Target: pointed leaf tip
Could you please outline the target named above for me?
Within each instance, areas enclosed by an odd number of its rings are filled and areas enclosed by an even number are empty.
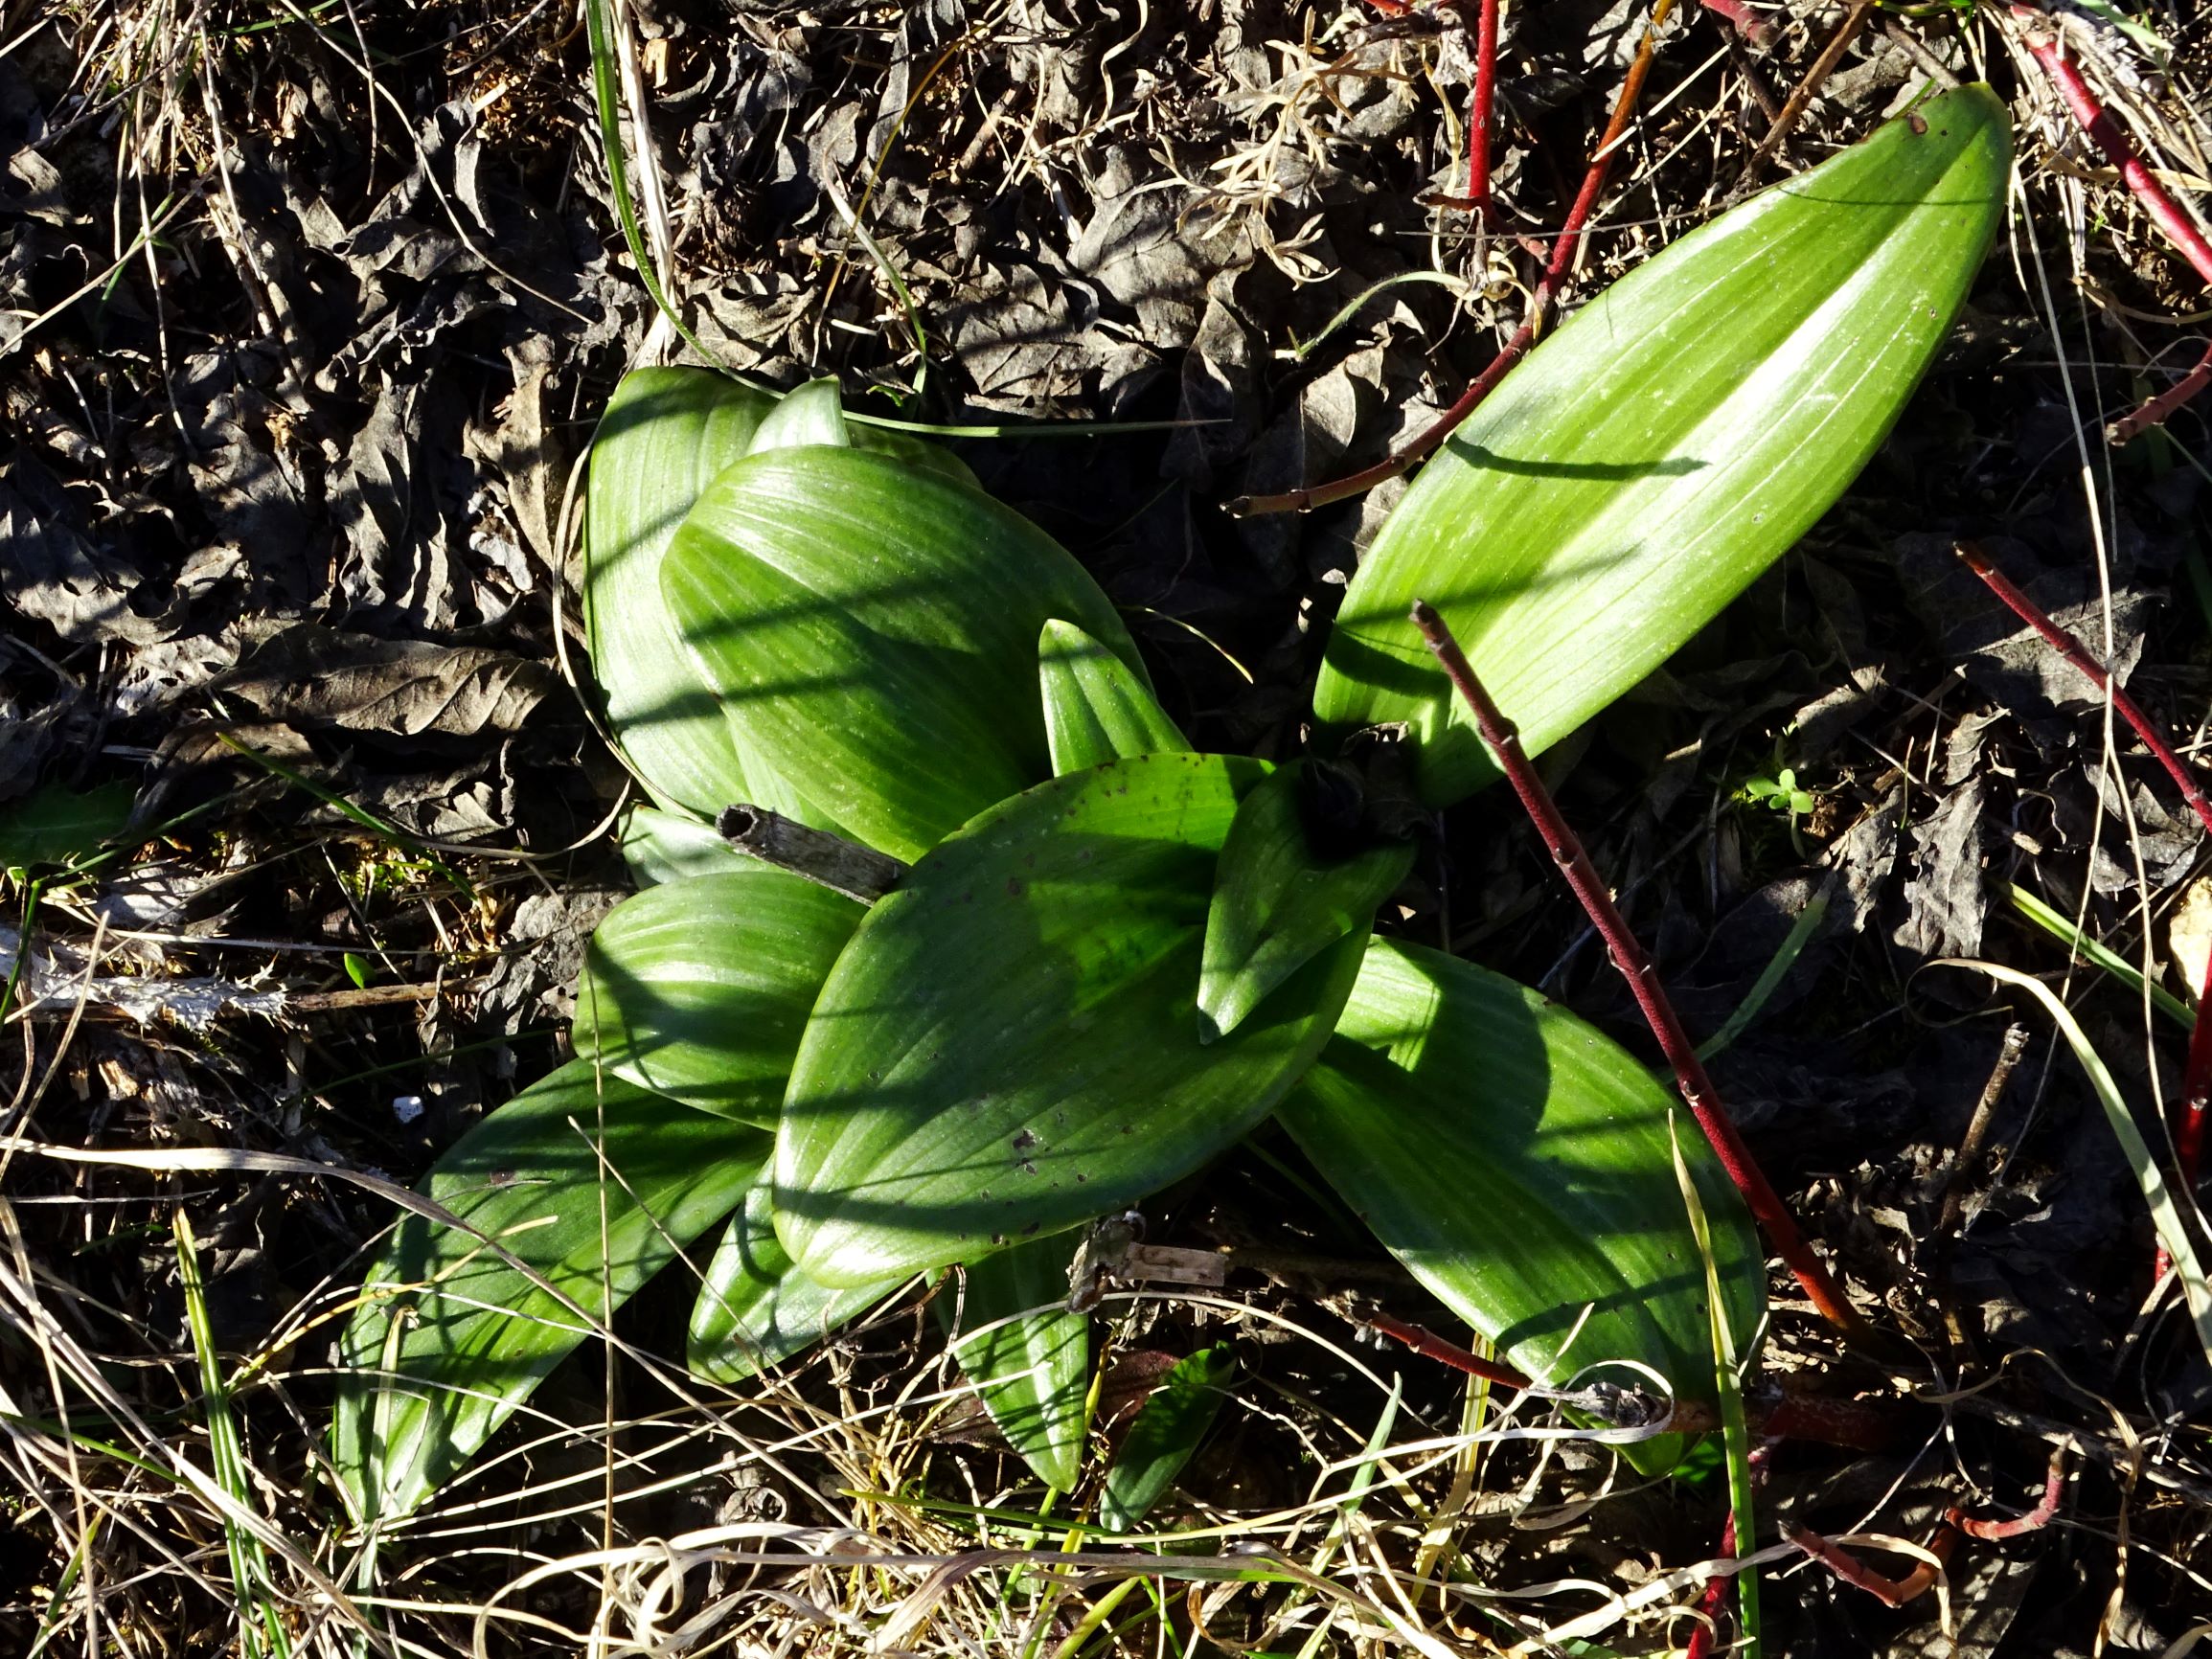
[[[1218,865],[1208,915],[1197,999],[1199,1040],[1206,1045],[1234,1031],[1273,989],[1327,946],[1347,936],[1368,932],[1380,903],[1406,877],[1414,852],[1410,843],[1361,844],[1367,837],[1357,799],[1324,786],[1338,770],[1299,761],[1277,771],[1242,801]],[[1342,849],[1322,845],[1333,837],[1344,843]]]
[[[1059,776],[1121,758],[1151,753],[1186,752],[1191,746],[1158,704],[1141,671],[1075,624],[1055,618],[1045,623],[1038,642],[1040,681],[1053,773]]]
[[[1968,87],[1929,100],[1851,149],[1721,216],[1599,294],[1539,345],[1428,463],[1361,560],[1327,646],[1313,709],[1328,733],[1403,723],[1416,737],[1422,798],[1437,806],[1457,800],[1496,776],[1474,730],[1408,619],[1417,598],[1440,607],[1532,755],[1556,741],[1660,664],[1815,522],[1873,455],[1948,336],[2001,218],[2012,148],[2005,109],[1986,87]]]

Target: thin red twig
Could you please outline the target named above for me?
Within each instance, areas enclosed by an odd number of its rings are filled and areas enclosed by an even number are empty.
[[[1701,0],[1702,7],[1729,22],[1743,37],[1755,47],[1763,48],[1771,41],[1775,34],[1774,25],[1741,0]]]
[[[1413,1325],[1379,1309],[1365,1309],[1361,1317],[1379,1334],[1400,1342],[1413,1352],[1482,1380],[1522,1391],[1530,1387],[1530,1379],[1512,1366],[1496,1360],[1485,1359],[1418,1325]]]
[[[1718,1620],[1730,1579],[1727,1576],[1716,1576],[1708,1581],[1697,1604],[1698,1611],[1702,1617],[1685,1646],[1683,1659],[1709,1659],[1718,1627]],[[1732,1511],[1724,1519],[1717,1556],[1718,1560],[1732,1560],[1737,1555],[1735,1515]]]
[[[1958,556],[2021,621],[2034,629],[2056,652],[2110,697],[2113,707],[2167,772],[2208,832],[2212,832],[2212,806],[2182,761],[2146,715],[2078,640],[2068,633],[1996,567],[1976,542],[1961,541],[1954,545]]]
[[[1499,26],[1500,0],[1480,0],[1475,43],[1474,84],[1469,125],[1469,197],[1479,223],[1487,227],[1492,217],[1491,136],[1494,105],[1495,62]]]
[[[1532,347],[1571,263],[1609,173],[1612,156],[1628,127],[1653,62],[1657,31],[1671,12],[1676,0],[1655,0],[1653,14],[1580,191],[1550,253],[1544,274],[1533,293],[1527,316],[1496,356],[1447,411],[1400,451],[1378,464],[1329,484],[1270,495],[1239,497],[1228,504],[1227,511],[1239,517],[1311,511],[1361,493],[1402,473],[1440,446]]]
[[[2134,411],[2109,423],[2107,428],[2108,441],[2116,445],[2125,444],[2144,431],[2160,425],[2212,382],[2212,343],[2208,343],[2203,355],[2192,370],[2166,391],[2150,399]]]
[[[1949,1524],[1967,1535],[1980,1540],[2002,1540],[2042,1529],[2054,1518],[2064,1496],[2065,1445],[2062,1444],[2053,1448],[2043,1492],[2037,1506],[2025,1514],[2010,1520],[1985,1521],[1967,1516],[1955,1507],[1946,1511]]]
[[[1829,1568],[1840,1579],[1871,1594],[1892,1607],[1903,1606],[1927,1591],[1934,1582],[1941,1568],[1924,1560],[1902,1579],[1893,1579],[1865,1565],[1848,1552],[1818,1534],[1785,1519],[1777,1523],[1785,1538]],[[1940,1527],[1927,1545],[1930,1553],[1947,1561],[1958,1535],[1949,1525]]]
[[[1516,791],[1625,979],[1674,1070],[1680,1092],[1729,1177],[1819,1312],[1841,1329],[1858,1331],[1864,1324],[1823,1263],[1814,1255],[1737,1130],[1646,954],[1522,748],[1517,733],[1484,689],[1446,623],[1432,607],[1416,600],[1411,619],[1473,715],[1481,737]]]
[[[2163,767],[2208,833],[2212,833],[2212,805],[2188,767],[2145,713],[2076,638],[2059,626],[2045,611],[1997,569],[1978,544],[1965,540],[1955,544],[1959,557],[2020,620],[2036,631],[2056,652],[2110,697],[2114,709]],[[2207,1111],[2212,1107],[2212,963],[2208,963],[2205,984],[2200,988],[2199,1019],[2191,1037],[2174,1130],[2177,1164],[2184,1193],[2194,1193],[2199,1174]],[[2169,1263],[2163,1246],[2159,1247],[2154,1276],[2162,1279]]]
[[[2033,8],[2015,4],[2012,14],[2038,25],[2023,34],[2022,43],[2053,83],[2079,126],[2099,146],[2147,212],[2205,283],[2212,284],[2212,244],[2136,152],[2130,138],[2099,102],[2075,64],[2061,52],[2058,39],[2041,27],[2046,20]],[[2160,424],[2212,380],[2212,347],[2208,347],[2203,360],[2175,387],[2107,428],[2109,441],[2122,444],[2151,426]]]

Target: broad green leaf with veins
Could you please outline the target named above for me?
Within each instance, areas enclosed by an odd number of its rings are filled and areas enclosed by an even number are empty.
[[[1080,1476],[1090,1376],[1089,1318],[1067,1308],[1070,1264],[1083,1234],[1070,1232],[1023,1243],[985,1257],[965,1269],[959,1296],[941,1292],[934,1304],[941,1323],[950,1329],[957,1313],[959,1328],[951,1346],[955,1361],[976,1389],[978,1398],[1014,1450],[1046,1485],[1061,1492],[1073,1491]]]
[[[1381,901],[1405,878],[1414,858],[1411,843],[1357,844],[1344,851],[1320,845],[1307,785],[1315,778],[1311,762],[1299,761],[1283,767],[1243,800],[1220,859],[1209,908],[1197,1005],[1204,1040],[1230,1032],[1278,985],[1325,947],[1350,935],[1366,936]]]
[[[864,912],[856,902],[781,870],[747,860],[748,868],[650,887],[615,907],[600,923],[586,950],[572,1036],[579,1057],[597,1059],[615,1075],[696,1107],[773,1128],[789,1069],[817,992]]]
[[[1676,1098],[1626,1051],[1583,1021],[1517,983],[1425,947],[1375,939],[1332,1043],[1278,1111],[1280,1121],[1350,1207],[1433,1294],[1531,1375],[1552,1384],[1599,1360],[1634,1360],[1659,1373],[1682,1398],[1710,1399],[1713,1375],[1703,1269],[1676,1178],[1667,1125]],[[1707,1210],[1732,1331],[1754,1332],[1764,1313],[1763,1252],[1748,1214],[1701,1140],[1682,1143]],[[1605,1380],[1634,1386],[1635,1375],[1614,1371]]]
[[[467,1225],[457,1230],[412,1214],[402,1216],[369,1277],[363,1300],[339,1339],[340,1366],[331,1453],[360,1519],[390,1522],[409,1514],[459,1470],[545,1375],[673,1255],[739,1202],[770,1151],[766,1134],[640,1090],[580,1060],[562,1068],[493,1112],[445,1153],[422,1184],[425,1194]],[[563,1293],[584,1318],[501,1257],[512,1255]]]
[[[1202,1046],[1194,1014],[1208,896],[1237,804],[1267,771],[1251,760],[1183,754],[1127,759],[1043,784],[982,815],[919,861],[901,886],[870,911],[826,984],[802,1041],[781,1122],[775,1169],[777,1227],[796,1261],[824,1283],[851,1284],[974,1259],[990,1249],[1071,1226],[1156,1191],[1229,1146],[1270,1109],[1325,1043],[1358,966],[1360,940],[1340,941],[1292,976],[1223,1040]]]
[[[1532,754],[1564,736],[1658,666],[1815,523],[1876,450],[1949,334],[2001,217],[2012,149],[2005,108],[1986,86],[1969,86],[1928,101],[1822,166],[1763,193],[1678,241],[1599,294],[1508,376],[1427,465],[1362,558],[1328,642],[1314,713],[1334,734],[1401,721],[1414,729],[1421,793],[1433,805],[1458,800],[1495,775],[1472,726],[1407,617],[1417,597],[1439,609]]]
[[[725,1384],[736,1384],[798,1354],[896,1291],[903,1279],[841,1289],[823,1285],[797,1270],[774,1234],[771,1193],[764,1178],[751,1186],[708,1264],[690,1324],[687,1352],[691,1371]]]
[[[986,495],[932,471],[862,450],[811,446],[753,455],[726,469],[693,508],[663,562],[663,587],[686,647],[720,700],[741,746],[864,842],[910,860],[981,810],[1050,775],[1049,748],[1038,683],[1038,638],[1047,620],[1072,621],[1143,677],[1134,648],[1109,602],[1076,561],[1034,525]]]
[[[711,817],[724,806],[753,798],[737,746],[717,700],[685,655],[662,597],[659,570],[669,543],[698,495],[717,474],[741,456],[775,400],[709,371],[692,367],[633,370],[617,387],[594,440],[587,494],[583,608],[594,675],[604,697],[604,715],[623,750],[659,801]]]
[[[1056,620],[1046,623],[1039,640],[1039,674],[1053,775],[1062,775],[1115,759],[1144,754],[1189,751],[1189,743],[1161,708],[1143,677],[1109,648],[1071,624]]]

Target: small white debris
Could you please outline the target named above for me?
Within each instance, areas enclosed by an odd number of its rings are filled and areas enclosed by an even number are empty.
[[[392,1102],[392,1112],[401,1125],[411,1125],[423,1116],[426,1104],[421,1095],[407,1094],[395,1097]]]

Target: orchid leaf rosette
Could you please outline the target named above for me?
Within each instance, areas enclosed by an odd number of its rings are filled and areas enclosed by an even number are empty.
[[[1815,522],[1878,447],[1946,339],[1998,224],[2011,150],[2003,109],[1985,87],[1930,98],[1854,148],[1716,218],[1593,299],[1536,350],[1426,466],[1363,558],[1324,652],[1314,753],[1278,762],[1194,752],[1162,706],[1115,605],[1070,555],[932,445],[849,420],[826,382],[774,399],[700,369],[637,370],[617,390],[592,457],[583,602],[605,722],[647,793],[623,840],[644,888],[600,924],[580,982],[573,1063],[490,1116],[431,1171],[432,1213],[403,1220],[347,1331],[333,1453],[361,1521],[399,1519],[460,1468],[545,1373],[678,1252],[696,1256],[690,1370],[737,1387],[923,1278],[968,1274],[951,1353],[1040,1481],[1141,1513],[1231,1373],[1221,1354],[1192,1355],[1135,1464],[1086,1487],[1091,1346],[1060,1283],[1086,1225],[1181,1180],[1271,1121],[1427,1290],[1530,1376],[1556,1386],[1608,1366],[1679,1402],[1713,1393],[1711,1283],[1730,1331],[1760,1328],[1762,1254],[1747,1214],[1702,1146],[1685,1148],[1712,1239],[1699,1251],[1670,1149],[1671,1092],[1606,1034],[1480,966],[1374,931],[1377,914],[1420,854],[1404,828],[1490,782],[1492,764],[1405,616],[1417,597],[1444,612],[1533,751],[1562,738],[1662,662]],[[741,802],[866,846],[907,868],[868,903],[732,852],[711,825]],[[1406,811],[1381,812],[1360,758],[1383,746],[1404,764]],[[1630,1448],[1664,1467],[1672,1440]]]

